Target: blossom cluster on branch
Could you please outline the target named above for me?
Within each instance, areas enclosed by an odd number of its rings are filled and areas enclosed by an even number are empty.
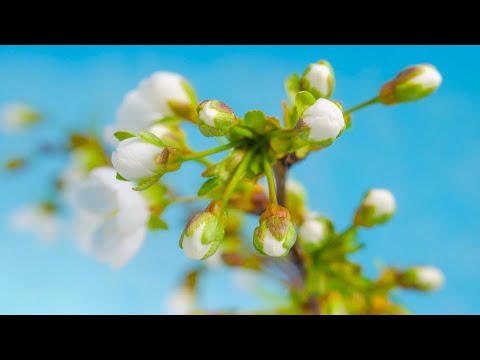
[[[115,123],[106,127],[102,136],[82,131],[68,134],[68,141],[61,145],[41,146],[39,154],[69,153],[70,164],[55,180],[55,196],[16,214],[13,222],[18,229],[45,227],[45,237],[52,238],[62,204],[73,211],[75,237],[80,248],[98,260],[118,269],[128,263],[141,248],[148,231],[164,231],[169,228],[162,216],[168,207],[208,199],[208,207],[190,217],[179,240],[179,246],[187,257],[199,261],[186,275],[182,284],[170,298],[179,313],[203,312],[195,305],[199,276],[215,268],[212,262],[272,278],[287,289],[288,296],[281,307],[273,306],[262,313],[341,314],[400,314],[408,311],[391,299],[391,293],[396,287],[427,291],[439,288],[444,281],[442,273],[434,267],[421,265],[405,269],[385,267],[378,278],[370,279],[363,274],[361,266],[348,258],[365,245],[358,238],[359,231],[388,222],[396,212],[396,200],[388,189],[369,189],[352,215],[352,224],[344,230],[337,229],[332,220],[308,206],[306,191],[299,182],[288,179],[288,171],[296,162],[309,161],[308,155],[332,146],[352,126],[353,112],[374,104],[392,105],[420,100],[435,91],[443,80],[434,65],[424,64],[408,67],[383,85],[375,97],[349,109],[333,98],[335,87],[334,70],[328,61],[322,60],[308,66],[302,75],[293,74],[285,82],[288,100],[282,103],[283,114],[281,119],[254,108],[241,116],[221,100],[207,99],[200,102],[192,85],[179,74],[160,71],[141,81],[136,88],[128,92],[119,105]],[[196,193],[181,197],[162,179],[165,174],[182,170],[182,164],[189,161],[196,161],[204,168],[200,175],[206,179]],[[41,114],[25,105],[12,104],[5,110],[3,118],[9,129],[23,129],[44,120]],[[188,143],[183,125],[186,121],[198,127],[198,136],[220,138],[221,145],[195,152]],[[5,164],[11,173],[22,169],[33,160],[26,157],[14,157]],[[243,230],[245,213],[258,216],[258,225],[249,237]],[[226,155],[214,164],[207,157],[221,153]],[[266,187],[260,182],[265,177]]]

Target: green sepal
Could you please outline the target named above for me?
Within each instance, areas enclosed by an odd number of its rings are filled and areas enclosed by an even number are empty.
[[[197,100],[196,93],[194,89],[190,84],[190,83],[184,80],[181,82],[181,86],[187,94],[192,104],[197,104],[198,101]]]
[[[316,100],[315,98],[310,92],[306,91],[302,91],[297,93],[295,99],[295,103],[297,110],[297,116],[300,117],[302,116],[305,110],[314,104]]]
[[[147,225],[150,230],[157,230],[161,229],[164,230],[168,230],[168,224],[158,216],[151,215],[149,219]]]
[[[129,181],[123,177],[117,172],[116,177],[117,180],[124,181]]]
[[[246,125],[254,131],[258,133],[262,133],[264,131],[265,127],[266,117],[265,115],[262,111],[258,110],[251,110],[246,113],[245,116],[244,120]]]
[[[156,183],[161,177],[164,174],[157,174],[149,178],[139,181],[137,186],[133,188],[131,188],[135,191],[142,191],[150,187]]]
[[[222,183],[222,182],[218,177],[214,177],[209,179],[202,185],[198,191],[197,195],[200,196],[204,196],[218,188]]]
[[[122,141],[129,138],[135,137],[137,136],[132,133],[127,131],[118,131],[114,133],[114,136],[120,141]]]
[[[139,132],[138,134],[142,139],[151,144],[160,147],[164,147],[166,146],[162,140],[155,135],[149,132]]]

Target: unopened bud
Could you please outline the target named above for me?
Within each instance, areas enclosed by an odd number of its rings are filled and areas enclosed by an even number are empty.
[[[402,71],[392,80],[384,84],[379,95],[379,101],[384,104],[388,105],[392,105],[400,103],[415,101],[419,100],[429,95],[439,87],[442,81],[442,76],[434,66],[430,64],[421,64],[406,68]]]
[[[304,73],[300,81],[300,90],[309,91],[316,99],[321,98],[330,98],[333,93],[335,85],[335,80],[333,70],[331,66],[328,61],[322,60],[314,64],[310,64]]]
[[[259,220],[260,225],[255,229],[254,236],[254,247],[262,254],[277,257],[286,255],[294,244],[297,236],[295,229],[290,219],[290,215],[287,209],[278,205],[270,205],[265,212],[261,216]]]
[[[354,217],[354,225],[358,226],[369,227],[387,222],[394,215],[396,208],[396,202],[394,196],[389,190],[383,189],[370,189],[365,195],[360,206],[357,210]]]
[[[313,145],[325,147],[331,145],[338,136],[342,133],[345,128],[345,123],[342,111],[338,105],[331,101],[320,98],[313,105],[306,109],[302,116],[297,123],[296,127],[300,138]]]
[[[221,201],[213,201],[204,212],[194,215],[187,225],[180,239],[180,246],[183,250],[186,256],[196,260],[205,259],[211,256],[216,252],[224,237],[226,222],[226,215],[221,205]]]
[[[198,126],[203,135],[208,137],[215,136],[225,136],[234,126],[238,124],[238,120],[235,115],[232,109],[222,102],[215,100],[206,100],[199,104],[197,109],[198,115]]]

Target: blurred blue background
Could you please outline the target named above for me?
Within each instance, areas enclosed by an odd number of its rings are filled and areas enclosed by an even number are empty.
[[[285,98],[283,82],[292,72],[302,72],[309,63],[325,58],[334,66],[337,83],[334,98],[342,101],[347,108],[375,95],[382,84],[408,65],[427,62],[435,64],[443,75],[444,82],[438,92],[423,101],[395,107],[374,106],[356,113],[351,131],[345,132],[334,145],[293,168],[293,177],[301,179],[310,193],[311,208],[329,215],[340,228],[347,226],[354,210],[365,191],[372,187],[391,188],[397,199],[398,213],[389,224],[361,233],[368,247],[355,256],[371,276],[377,274],[377,263],[399,265],[432,264],[441,268],[447,279],[445,287],[438,292],[425,294],[399,292],[398,299],[416,314],[457,314],[480,313],[480,91],[480,48],[476,46],[0,46],[0,104],[10,101],[23,101],[45,111],[50,122],[50,128],[36,127],[26,134],[15,136],[0,135],[0,159],[33,151],[41,140],[55,142],[66,129],[83,129],[94,119],[103,125],[114,121],[116,109],[124,94],[157,69],[182,73],[195,87],[200,99],[217,98],[224,101],[240,114],[250,109],[260,108],[272,115],[281,115],[280,101]],[[166,312],[166,297],[192,263],[184,257],[177,244],[183,227],[184,215],[180,209],[169,209],[165,217],[171,224],[171,230],[149,236],[140,252],[127,266],[117,271],[80,254],[73,246],[68,227],[59,241],[51,246],[45,246],[32,235],[11,232],[7,217],[13,209],[48,195],[53,176],[64,166],[66,159],[60,157],[45,160],[16,175],[1,173],[0,185],[0,313],[60,313],[129,314]],[[227,308],[251,309],[262,303],[232,284],[230,274],[224,271],[202,280],[201,304],[210,309]],[[192,163],[189,177],[169,173],[167,180],[174,181],[178,188],[188,194],[194,194],[202,179],[193,175],[201,169]],[[190,139],[196,148],[204,149],[216,142],[198,136],[196,129],[189,128]]]

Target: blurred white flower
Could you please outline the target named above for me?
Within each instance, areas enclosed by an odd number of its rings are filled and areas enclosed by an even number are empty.
[[[107,142],[114,145],[119,141],[112,135],[117,131],[123,130],[131,132],[135,134],[141,131],[148,131],[151,126],[156,122],[164,118],[175,114],[171,106],[180,106],[186,104],[191,104],[191,99],[187,89],[192,89],[185,79],[178,74],[170,72],[156,72],[140,82],[137,88],[128,92],[123,99],[117,111],[117,117],[115,123],[106,127],[104,132],[104,136]]]
[[[28,205],[15,211],[10,218],[10,224],[14,231],[29,232],[36,234],[44,243],[48,244],[52,243],[57,239],[60,227],[60,221],[55,208],[52,204],[46,203]]]
[[[76,214],[74,231],[76,239],[80,247],[100,261],[108,263],[114,268],[122,267],[135,255],[143,243],[146,233],[146,226],[149,216],[149,210],[146,202],[141,193],[132,190],[132,183],[125,181],[116,180],[116,173],[113,168],[105,167],[100,167],[93,170],[85,181],[75,189],[74,207]]]
[[[195,307],[195,295],[192,289],[185,286],[181,286],[173,291],[167,298],[167,304],[168,312],[175,315],[184,315],[189,314],[193,312]]]
[[[28,105],[20,103],[8,103],[2,108],[1,115],[1,121],[6,132],[11,133],[16,133],[20,132],[25,129],[25,128],[38,122],[41,120],[41,114],[37,111]]]

